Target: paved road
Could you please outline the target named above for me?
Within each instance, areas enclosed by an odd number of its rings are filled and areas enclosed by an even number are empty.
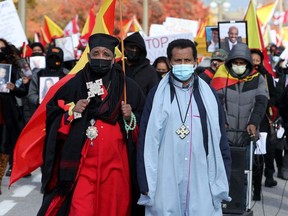
[[[39,169],[32,173],[32,176],[28,178],[24,178],[20,180],[13,185],[10,190],[7,190],[9,178],[4,176],[2,188],[3,193],[0,197],[0,216],[35,216],[40,206],[42,198],[42,194],[40,192],[40,181],[41,175]],[[288,216],[288,186],[287,181],[275,178],[278,182],[278,186],[271,188],[263,187],[262,200],[257,202],[252,202],[252,210],[254,216]]]

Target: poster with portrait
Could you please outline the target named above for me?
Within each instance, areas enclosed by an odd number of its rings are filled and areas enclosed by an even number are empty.
[[[218,26],[206,26],[205,29],[206,44],[206,48],[207,52],[215,52],[218,48],[219,50],[219,33]]]
[[[235,45],[238,43],[244,43],[248,45],[247,23],[246,21],[245,21],[230,21],[226,22],[218,22],[220,48],[226,50],[224,51],[230,52],[230,51],[233,47]]]
[[[61,48],[63,50],[64,56],[64,61],[68,61],[75,60],[75,54],[74,49],[73,38],[71,37],[62,37],[64,38],[59,38],[55,39],[55,46]]]
[[[22,58],[18,60],[18,63],[21,69],[21,73],[20,74],[22,78],[23,76],[29,78],[33,77],[32,76],[32,72],[30,68],[30,66],[26,58]]]
[[[45,56],[33,56],[29,58],[30,64],[30,69],[32,70],[36,68],[39,69],[44,69],[46,66],[46,60]]]
[[[40,77],[39,82],[39,104],[41,104],[44,98],[49,90],[53,85],[59,81],[59,77],[55,77],[49,76],[47,77]]]
[[[0,64],[0,93],[9,93],[10,91],[7,87],[7,83],[12,81],[11,80],[12,66],[11,64]]]

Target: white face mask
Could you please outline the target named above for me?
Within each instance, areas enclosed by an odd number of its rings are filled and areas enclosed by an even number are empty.
[[[246,66],[248,65],[238,65],[240,66],[233,64],[232,65],[232,70],[238,75],[242,75],[246,70]]]

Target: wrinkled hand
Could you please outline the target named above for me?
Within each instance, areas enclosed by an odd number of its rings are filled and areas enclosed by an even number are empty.
[[[8,82],[6,85],[7,89],[11,90],[12,92],[15,88],[15,84],[11,82]]]
[[[74,112],[81,113],[85,110],[90,101],[91,100],[84,99],[80,99],[76,104],[72,111]]]
[[[125,104],[123,100],[121,103],[121,106],[122,114],[125,120],[129,121],[131,117],[132,109],[130,105],[131,104]]]
[[[248,133],[250,136],[251,137],[257,136],[256,135],[256,126],[251,124],[249,124],[246,129]]]

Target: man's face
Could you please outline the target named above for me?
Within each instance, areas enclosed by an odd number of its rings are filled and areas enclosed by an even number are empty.
[[[239,58],[235,59],[233,59],[232,62],[232,64],[234,64],[238,66],[242,66],[247,65],[247,61],[243,59]]]
[[[114,55],[111,50],[110,50],[105,47],[96,47],[92,48],[92,49],[88,55],[88,59],[90,60],[91,59],[100,59],[109,60],[113,60],[114,56]]]
[[[6,75],[6,69],[4,68],[0,68],[0,78],[4,78]]]
[[[218,42],[219,38],[218,40],[218,31],[212,31],[212,38],[213,42]]]
[[[232,43],[235,43],[237,41],[238,35],[238,29],[233,27],[231,28],[230,28],[228,33],[229,39]]]
[[[193,51],[191,47],[183,48],[175,47],[174,49],[173,47],[172,53],[171,62],[170,60],[171,65],[188,64],[195,64],[196,59],[194,59],[193,55]]]

